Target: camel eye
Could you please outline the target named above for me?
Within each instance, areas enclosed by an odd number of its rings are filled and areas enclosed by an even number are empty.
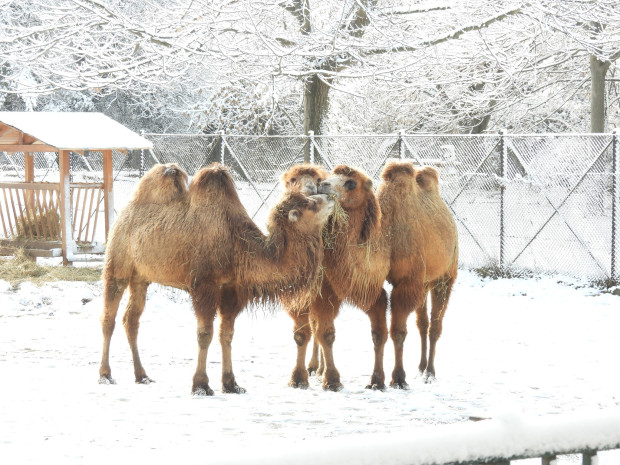
[[[348,190],[352,190],[356,188],[357,184],[355,181],[351,180],[347,180],[344,185],[344,187]]]
[[[296,181],[296,178],[294,177],[292,178],[291,178],[290,182],[293,183],[297,182]]]
[[[317,183],[321,183],[322,182],[322,178],[318,178],[317,181]]]

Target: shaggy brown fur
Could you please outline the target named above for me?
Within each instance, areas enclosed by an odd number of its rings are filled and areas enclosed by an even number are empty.
[[[152,203],[135,200],[145,198],[140,191],[147,188],[152,190],[157,176],[165,183],[165,172],[158,168],[146,175],[147,183],[139,182],[137,193],[115,222],[109,239],[104,270],[103,352],[100,373],[100,382],[113,383],[109,362],[109,347],[119,303],[125,288],[129,285],[130,297],[123,320],[133,357],[136,382],[147,383],[151,381],[140,362],[137,346],[139,319],[144,307],[147,288],[151,281],[189,291],[198,323],[198,362],[193,381],[192,393],[212,395],[206,371],[207,351],[213,337],[213,322],[217,310],[221,319],[219,339],[222,346],[222,383],[224,392],[245,392],[237,384],[232,370],[231,349],[235,319],[250,297],[276,298],[289,292],[299,292],[318,272],[322,256],[321,230],[333,208],[333,203],[324,196],[307,197],[301,194],[288,194],[272,209],[268,223],[269,236],[265,236],[251,220],[239,199],[231,176],[225,167],[215,164],[196,173],[187,193],[173,198],[166,203]]]
[[[281,182],[285,190],[289,192],[301,192],[307,195],[312,195],[317,193],[318,184],[329,176],[329,172],[319,165],[305,164],[296,165],[288,169],[281,177]]]
[[[184,197],[188,190],[188,174],[175,163],[165,164],[166,165],[157,164],[147,172],[140,182],[140,188],[133,192],[131,200],[134,204],[139,203],[165,204]]]
[[[412,311],[416,311],[417,323],[421,338],[421,356],[419,368],[426,380],[435,376],[434,360],[437,341],[442,332],[442,322],[453,285],[457,275],[458,255],[458,242],[456,225],[452,215],[439,194],[437,171],[430,167],[416,169],[410,162],[391,162],[386,165],[382,172],[383,182],[378,189],[377,194],[383,215],[383,227],[391,244],[390,272],[387,279],[393,286],[391,297],[391,325],[390,332],[395,348],[395,365],[391,382],[392,387],[407,388],[403,362],[403,346],[407,331],[407,318]],[[430,291],[432,307],[429,321],[426,305],[427,296]]]
[[[306,371],[305,362],[307,347],[312,337],[311,329],[309,321],[310,305],[310,297],[320,289],[311,283],[309,287],[310,292],[299,296],[292,295],[281,298],[281,303],[294,322],[294,340],[297,346],[297,353],[296,364],[291,375],[289,386],[297,388],[305,388],[309,387],[308,372],[319,371],[319,347],[315,337],[313,347],[312,358]],[[281,177],[281,181],[285,190],[289,192],[301,192],[307,195],[316,194],[319,184],[330,175],[322,166],[307,164],[291,166]]]
[[[333,170],[333,175],[319,185],[319,192],[329,193],[332,189],[336,195],[349,220],[339,223],[331,219],[327,227],[333,230],[333,246],[324,250],[324,277],[320,293],[312,300],[310,317],[313,334],[321,346],[325,367],[323,375],[323,389],[341,390],[340,375],[334,364],[333,347],[335,336],[334,320],[338,314],[341,303],[346,300],[363,310],[370,317],[372,338],[375,352],[375,362],[369,388],[385,389],[385,377],[383,367],[383,351],[387,336],[386,314],[387,298],[383,285],[389,270],[390,254],[389,244],[381,231],[381,211],[373,190],[372,182],[363,172],[341,164]]]

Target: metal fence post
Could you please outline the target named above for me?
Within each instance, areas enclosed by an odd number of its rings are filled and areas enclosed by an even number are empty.
[[[616,129],[613,133],[612,152],[612,209],[611,238],[611,280],[615,282],[618,280],[618,276],[616,259],[618,243],[618,224],[620,185],[620,164],[618,159],[620,156],[620,130]]]
[[[399,154],[399,159],[401,159],[401,160],[405,158],[405,145],[403,140],[404,136],[404,130],[399,130],[398,134]]]
[[[220,131],[218,137],[219,135],[220,151],[220,161],[222,165],[225,165],[225,149],[224,136],[224,132]]]
[[[508,152],[506,140],[507,136],[506,130],[499,130],[500,138],[500,146],[501,150],[500,159],[500,239],[499,262],[500,270],[504,271],[505,263],[505,198],[506,182],[507,156]]]
[[[142,178],[144,175],[144,149],[140,149],[139,171],[139,178]],[[140,130],[140,136],[144,138],[145,132],[144,130]]]
[[[582,454],[582,464],[585,465],[594,465],[598,463],[598,458],[597,451],[584,451]]]
[[[307,160],[305,156],[304,162],[306,163],[310,163],[314,164],[315,162],[315,158],[314,137],[314,131],[310,130],[308,131],[309,149],[307,152]]]

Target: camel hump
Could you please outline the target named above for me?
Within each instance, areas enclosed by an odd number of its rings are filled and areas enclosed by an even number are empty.
[[[195,195],[204,191],[218,192],[223,195],[237,197],[234,181],[227,167],[219,163],[215,162],[207,167],[203,168],[196,173],[193,178],[190,187],[190,192]]]
[[[186,194],[188,187],[188,175],[180,166],[175,163],[167,164],[155,164],[140,180],[132,196],[133,203],[149,203],[164,204],[182,197]]]
[[[411,162],[405,161],[391,161],[386,164],[381,173],[381,178],[385,181],[391,181],[395,179],[400,176],[407,176],[413,179],[415,172],[414,168]]]
[[[427,191],[438,191],[439,178],[438,171],[434,168],[428,166],[423,168],[416,170],[415,175],[416,183],[422,190]]]

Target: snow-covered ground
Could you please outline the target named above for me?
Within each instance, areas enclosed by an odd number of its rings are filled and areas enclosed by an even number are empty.
[[[130,459],[150,463],[213,464],[244,458],[244,463],[282,451],[300,450],[309,464],[315,450],[318,463],[333,444],[350,445],[350,463],[369,463],[369,444],[386,444],[387,438],[445,436],[444,452],[459,430],[444,429],[475,424],[468,417],[516,418],[560,414],[578,417],[584,412],[620,415],[620,336],[620,297],[556,278],[486,280],[462,270],[444,321],[444,332],[438,346],[436,383],[425,384],[416,375],[420,341],[412,316],[404,355],[411,390],[368,391],[364,388],[371,374],[373,355],[368,319],[357,309],[346,307],[336,321],[335,357],[346,389],[338,393],[322,391],[319,381],[312,378],[309,390],[294,390],[286,385],[296,357],[290,318],[280,310],[249,310],[237,319],[232,358],[238,383],[249,391],[242,396],[220,393],[220,347],[215,337],[208,356],[208,373],[216,396],[199,398],[189,395],[196,354],[195,321],[188,298],[184,293],[153,286],[143,315],[139,341],[144,366],[156,384],[135,385],[131,357],[119,315],[112,343],[111,363],[116,385],[99,385],[101,284],[53,282],[40,287],[26,283],[16,291],[0,280],[0,464],[51,463],[57,464],[128,463]],[[392,344],[388,341],[385,364],[388,380],[393,363]],[[601,453],[599,464],[618,463],[618,453]],[[394,459],[371,458],[373,464],[401,463]],[[567,457],[563,463],[575,463],[576,457]]]

